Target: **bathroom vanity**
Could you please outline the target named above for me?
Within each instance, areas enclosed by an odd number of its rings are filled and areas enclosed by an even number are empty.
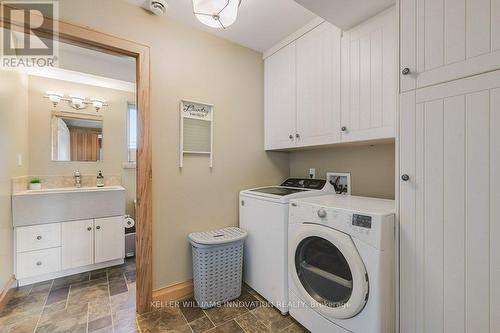
[[[12,197],[12,207],[14,234],[15,269],[16,277],[20,286],[78,273],[120,264],[124,262],[124,230],[125,198],[126,190],[120,186],[106,186],[108,187],[66,188],[26,191],[15,193]]]

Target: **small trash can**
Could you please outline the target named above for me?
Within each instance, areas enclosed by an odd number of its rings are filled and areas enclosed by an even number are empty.
[[[213,307],[220,304],[237,298],[241,295],[243,251],[244,241],[248,232],[236,227],[229,227],[227,228],[204,232],[191,233],[188,237],[192,247],[193,269],[194,298],[202,309]]]

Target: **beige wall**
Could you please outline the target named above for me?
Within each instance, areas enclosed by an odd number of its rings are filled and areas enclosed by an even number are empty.
[[[128,161],[127,146],[127,102],[135,102],[135,93],[46,78],[29,76],[29,145],[30,159],[29,174],[34,176],[55,175],[72,175],[77,169],[84,175],[97,175],[99,170],[102,170],[104,175],[122,175],[122,184],[127,188],[127,206],[129,214],[133,213],[133,201],[135,197],[135,169],[129,170],[124,170],[121,164]],[[99,162],[64,162],[51,160],[51,111],[76,111],[65,103],[59,103],[55,109],[49,100],[43,97],[47,91],[61,92],[67,96],[78,95],[90,98],[94,97],[104,99],[109,106],[103,108],[100,113],[103,117],[103,159]],[[83,111],[92,113],[92,107]]]
[[[308,177],[309,168],[316,168],[316,178],[324,178],[327,171],[346,172],[351,172],[351,183],[353,195],[365,196],[394,199],[395,195],[395,144],[377,144],[372,146],[349,146],[302,151],[298,151],[290,153],[290,172],[291,176],[299,177]]]
[[[289,174],[288,153],[266,153],[263,149],[263,63],[261,54],[169,19],[152,15],[121,0],[66,0],[60,2],[60,13],[61,19],[93,28],[151,46],[151,97],[153,133],[153,261],[154,287],[158,288],[191,278],[191,255],[186,236],[191,232],[238,224],[238,192],[243,189],[282,181]],[[178,169],[179,131],[179,113],[178,106],[180,99],[191,99],[215,104],[214,169],[210,170],[206,156],[188,156],[185,160],[183,171]]]
[[[27,76],[19,72],[0,70],[0,151],[2,154],[0,160],[0,293],[13,273],[13,237],[11,215],[11,178],[26,175],[28,164],[28,124],[27,105],[28,101],[27,92]],[[18,154],[22,154],[23,166],[18,166]]]

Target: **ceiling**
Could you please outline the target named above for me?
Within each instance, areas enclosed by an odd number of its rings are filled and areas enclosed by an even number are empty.
[[[343,30],[347,30],[357,25],[394,4],[395,0],[295,0],[295,1]]]
[[[292,0],[242,0],[237,19],[235,23],[226,29],[216,29],[205,26],[197,20],[193,13],[191,0],[167,0],[169,7],[166,16],[180,22],[200,29],[260,52],[264,52],[271,47],[315,18],[315,15]],[[148,0],[125,0],[128,2],[138,6],[143,6],[147,7]]]

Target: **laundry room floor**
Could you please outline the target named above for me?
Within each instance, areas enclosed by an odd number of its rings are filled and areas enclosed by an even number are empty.
[[[282,316],[278,311],[267,304],[255,291],[245,286],[239,299],[219,307],[205,310],[199,309],[193,299],[166,306],[158,306],[154,311],[141,315],[135,315],[135,262],[132,258],[122,265],[100,270],[70,276],[19,288],[15,291],[14,295],[5,308],[0,311],[0,333],[64,333],[94,332],[105,333],[112,332],[121,333],[142,332],[199,333],[204,332],[213,333],[308,332],[289,316]]]

